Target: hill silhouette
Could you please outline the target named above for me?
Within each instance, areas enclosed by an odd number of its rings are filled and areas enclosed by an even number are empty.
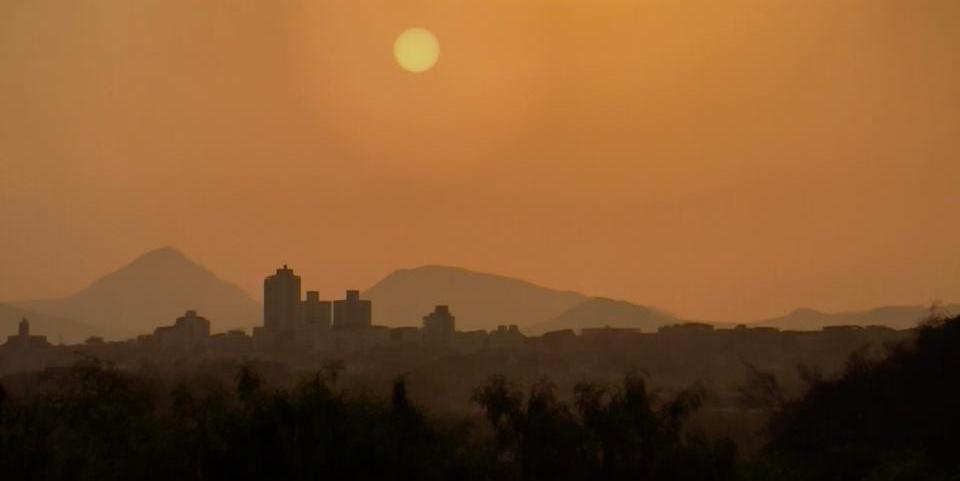
[[[627,328],[640,329],[646,332],[654,332],[659,326],[676,324],[680,321],[672,315],[654,308],[635,304],[626,301],[595,297],[587,300],[567,310],[555,317],[545,322],[534,325],[529,328],[530,333],[540,333],[564,329],[580,330],[584,328],[602,327]]]
[[[450,304],[457,321],[457,328],[462,330],[491,329],[500,324],[514,324],[524,327],[543,322],[554,317],[587,299],[583,294],[546,288],[521,280],[497,275],[475,272],[456,267],[431,265],[395,271],[364,292],[363,296],[374,301],[374,322],[384,325],[419,325],[422,316],[432,311],[436,304]]]
[[[49,316],[75,320],[94,327],[114,339],[118,333],[140,334],[152,332],[157,326],[170,324],[187,309],[195,309],[210,320],[214,330],[247,327],[259,324],[261,315],[259,304],[234,284],[228,283],[189,259],[176,249],[166,247],[147,252],[126,266],[95,281],[88,287],[66,298],[12,303],[16,307]],[[48,336],[64,335],[50,332]]]
[[[858,311],[834,313],[826,313],[807,308],[797,309],[784,316],[757,322],[752,325],[758,326],[775,327],[784,330],[819,330],[826,326],[853,325],[859,326],[878,325],[890,327],[896,329],[906,329],[915,327],[918,323],[930,314],[930,306],[886,306],[864,311]],[[947,313],[955,315],[960,313],[960,305],[953,304],[942,307]]]
[[[66,298],[0,303],[0,337],[14,333],[16,324],[23,316],[31,319],[34,331],[56,343],[61,337],[66,343],[79,342],[92,335],[120,339],[151,332],[158,326],[170,324],[187,309],[195,309],[210,320],[215,331],[260,325],[261,309],[257,302],[235,285],[224,281],[174,248],[165,247],[145,253],[126,266],[95,281],[88,287]],[[399,326],[419,325],[422,317],[439,304],[450,304],[460,330],[493,329],[502,324],[516,324],[532,335],[552,330],[610,326],[654,331],[659,326],[681,322],[676,317],[655,308],[601,297],[590,298],[578,292],[546,288],[523,280],[448,266],[428,265],[393,272],[363,293],[364,297],[374,301],[374,321],[380,325]],[[865,311],[826,313],[811,309],[798,309],[787,315],[756,322],[750,325],[775,327],[785,330],[815,330],[834,325],[881,325],[899,329],[911,328],[929,314],[929,308],[922,306],[888,306]],[[960,305],[954,304],[943,307],[948,314],[960,314]]]

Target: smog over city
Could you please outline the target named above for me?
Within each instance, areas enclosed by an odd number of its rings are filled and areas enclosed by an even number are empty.
[[[239,2],[223,0],[0,0],[0,480],[87,480],[828,481],[960,480],[955,434],[960,431],[960,4],[956,1],[618,0],[288,0]]]

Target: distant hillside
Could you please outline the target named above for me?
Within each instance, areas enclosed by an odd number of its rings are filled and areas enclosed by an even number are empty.
[[[240,327],[248,327],[259,324],[261,315],[260,305],[236,286],[220,279],[173,248],[162,248],[144,254],[123,268],[105,276],[79,292],[66,298],[12,303],[17,307],[55,317],[74,319],[106,331],[113,338],[118,331],[133,334],[150,333],[158,326],[171,324],[188,309],[195,309],[210,320],[214,331]]]
[[[91,336],[119,336],[123,333],[97,327],[79,321],[51,316],[0,303],[0,344],[4,343],[7,337],[17,333],[19,323],[24,317],[28,318],[31,326],[31,334],[47,336],[49,342],[56,344],[61,340],[67,344],[81,343]]]
[[[659,326],[676,324],[681,321],[671,315],[653,308],[634,304],[628,302],[597,297],[589,299],[547,321],[530,327],[529,332],[537,334],[556,330],[567,329],[580,330],[584,328],[603,327],[607,326],[618,328],[638,328],[645,332],[655,332]]]
[[[914,327],[930,313],[929,307],[921,306],[887,306],[864,311],[833,313],[826,313],[806,308],[798,309],[785,316],[766,320],[755,323],[752,325],[775,327],[785,330],[818,330],[826,326],[847,325],[880,325],[898,329],[905,329]],[[960,313],[960,305],[954,305],[943,306],[946,311],[954,315]]]
[[[552,318],[586,300],[586,296],[575,292],[544,288],[525,281],[496,275],[474,272],[462,268],[439,266],[424,266],[419,268],[399,270],[394,272],[363,293],[363,298],[372,299],[375,323],[386,325],[419,325],[423,316],[432,311],[436,304],[449,304],[456,318],[457,328],[462,330],[493,329],[499,324],[516,324],[522,327],[529,326]]]

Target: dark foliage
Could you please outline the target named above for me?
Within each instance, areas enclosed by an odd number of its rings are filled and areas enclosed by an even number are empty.
[[[408,400],[406,380],[398,378],[388,399],[348,394],[333,387],[338,369],[328,369],[288,390],[271,389],[250,366],[239,370],[233,387],[202,379],[169,384],[146,376],[124,373],[95,360],[85,360],[68,370],[47,372],[43,389],[24,398],[11,398],[0,390],[0,472],[9,480],[292,480],[323,479],[428,480],[513,479],[537,480],[596,479],[705,480],[727,478],[732,471],[733,449],[726,443],[714,444],[683,432],[685,416],[699,404],[701,392],[688,392],[669,402],[659,402],[640,377],[629,377],[618,387],[583,384],[577,387],[573,407],[559,401],[549,381],[538,382],[525,397],[501,376],[476,390],[475,399],[484,409],[495,436],[488,436],[464,423],[449,427],[437,420],[431,420]]]
[[[632,479],[668,480],[709,480],[730,479],[736,451],[730,442],[711,443],[699,436],[685,434],[683,426],[688,414],[699,406],[703,394],[700,390],[687,392],[668,402],[659,402],[641,377],[627,376],[621,385],[614,387],[582,383],[576,387],[573,409],[556,398],[552,384],[545,380],[533,386],[525,401],[522,393],[501,377],[495,377],[475,392],[473,400],[483,407],[496,434],[498,475],[503,479],[545,480],[609,480]]]
[[[197,387],[180,384],[163,393],[158,383],[116,371],[95,361],[87,361],[49,379],[50,390],[19,403],[7,398],[0,407],[0,473],[10,480],[245,480],[346,479],[406,480],[465,479],[457,447],[463,443],[427,422],[422,413],[407,403],[403,381],[398,381],[392,402],[361,396],[349,396],[330,387],[327,380],[317,376],[288,391],[266,389],[254,371],[244,367],[237,376],[236,389],[226,389],[215,384]]]
[[[843,375],[835,380],[812,382],[806,395],[797,401],[787,403],[771,421],[773,440],[764,461],[757,464],[756,470],[767,470],[763,478],[834,480],[891,480],[960,479],[960,462],[953,439],[960,428],[960,317],[927,323],[919,327],[915,343],[896,346],[884,360],[868,361],[856,355],[851,358]]]
[[[960,317],[921,326],[913,342],[897,346],[881,361],[853,355],[843,375],[829,380],[810,368],[799,373],[808,386],[804,395],[792,400],[784,395],[776,378],[753,368],[740,393],[744,407],[772,412],[769,446],[747,464],[735,465],[736,449],[730,441],[708,439],[687,427],[688,416],[704,402],[703,389],[690,389],[668,400],[649,389],[643,377],[630,375],[617,385],[577,384],[568,403],[559,397],[553,384],[545,379],[524,390],[498,375],[474,391],[473,401],[482,408],[486,422],[447,422],[430,416],[410,401],[406,379],[397,379],[389,397],[350,393],[335,387],[342,365],[332,364],[290,389],[273,389],[249,365],[240,369],[231,385],[196,377],[173,383],[141,374],[123,372],[90,358],[66,370],[46,371],[43,382],[28,395],[0,389],[0,472],[3,480],[306,480],[310,479],[389,480],[650,480],[655,481],[708,480],[960,480],[960,458],[953,454],[952,436],[960,427]]]

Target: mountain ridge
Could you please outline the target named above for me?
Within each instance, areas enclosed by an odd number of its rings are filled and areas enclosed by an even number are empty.
[[[914,327],[931,313],[931,307],[919,305],[888,305],[863,310],[832,312],[825,312],[807,307],[798,308],[785,315],[751,323],[748,325],[759,327],[776,327],[782,330],[817,330],[829,326],[852,325],[860,326],[879,325],[899,329],[908,329]],[[948,304],[940,307],[945,311],[954,315],[960,313],[960,304]]]
[[[491,329],[500,324],[516,324],[522,328],[556,315],[585,300],[587,296],[577,292],[544,287],[528,281],[501,275],[474,271],[459,267],[430,264],[416,267],[395,270],[363,292],[364,298],[373,300],[375,321],[380,324],[391,325],[419,325],[421,317],[432,311],[434,306],[440,304],[449,304],[457,320],[458,330]]]
[[[638,329],[644,332],[655,332],[660,326],[676,324],[682,321],[673,315],[659,309],[626,301],[602,297],[592,297],[553,318],[530,327],[529,332],[534,333],[541,333],[558,330],[569,329],[579,331],[585,328],[595,328],[604,327]]]
[[[0,328],[10,332],[22,316],[32,319],[36,333],[77,343],[92,335],[118,339],[152,332],[158,326],[170,324],[187,309],[195,309],[210,320],[215,331],[260,325],[262,312],[259,304],[235,284],[225,281],[175,248],[166,246],[148,251],[122,266],[94,280],[86,287],[64,298],[0,303]],[[447,265],[428,264],[395,270],[364,291],[363,297],[372,300],[375,323],[390,326],[420,326],[421,318],[440,304],[450,305],[460,330],[495,329],[497,325],[514,324],[532,335],[554,330],[605,327],[638,328],[645,332],[654,332],[659,326],[686,321],[658,308],[606,297],[590,296],[575,291],[545,287],[523,279]],[[828,313],[806,307],[796,309],[782,316],[746,323],[750,327],[775,327],[785,330],[816,330],[833,325],[883,325],[898,329],[912,328],[930,312],[925,306],[881,306],[867,310]],[[948,312],[960,313],[960,304],[944,305]],[[732,327],[733,323],[708,322],[718,327]]]
[[[187,309],[195,309],[210,320],[215,331],[233,328],[248,328],[260,323],[260,306],[235,284],[224,281],[174,248],[162,247],[144,253],[125,265],[91,282],[88,286],[73,294],[62,298],[6,303],[15,307],[55,317],[73,319],[111,333],[110,338],[123,337],[117,333],[131,335],[150,333],[158,326],[170,324]]]

